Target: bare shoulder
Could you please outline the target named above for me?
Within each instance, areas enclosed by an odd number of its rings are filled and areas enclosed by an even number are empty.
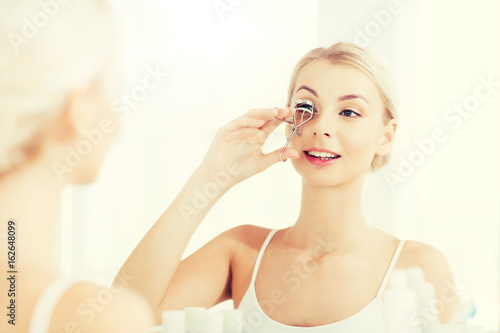
[[[229,246],[231,266],[233,270],[237,270],[240,272],[246,272],[252,268],[256,257],[271,229],[261,227],[253,225],[241,225],[232,228],[215,237],[228,246]]]
[[[252,249],[257,250],[261,247],[265,239],[271,230],[271,229],[261,227],[253,225],[241,225],[230,229],[224,232],[220,235],[218,237],[232,243],[236,250]]]
[[[183,262],[196,260],[197,262],[204,261],[209,257],[211,262],[216,258],[221,259],[222,264],[225,265],[228,260],[232,263],[234,258],[242,253],[246,249],[259,247],[261,245],[269,231],[268,229],[252,225],[241,225],[229,229],[221,233],[213,238],[197,251],[189,257],[183,260]]]
[[[272,229],[265,228],[250,224],[244,224],[232,228],[227,230],[223,232],[215,238],[220,238],[226,241],[234,242],[240,245],[245,245],[249,246],[258,245],[258,243],[262,243],[271,230]]]
[[[109,288],[88,282],[83,282],[76,285],[68,291],[58,304],[55,310],[53,319],[51,323],[51,331],[78,332],[148,332],[150,328],[154,325],[152,312],[146,301],[136,294],[120,287],[113,287]]]
[[[428,244],[417,241],[406,241],[401,252],[396,268],[406,269],[412,267],[420,267],[423,271],[425,280],[431,283],[434,287],[437,301],[441,305],[440,316],[442,322],[448,322],[460,304],[460,299],[455,282],[453,273],[448,261],[442,252],[436,248]]]
[[[431,273],[450,269],[446,258],[442,252],[436,248],[428,244],[418,241],[409,240],[404,243],[399,259],[398,266],[403,266],[400,268],[407,268],[415,266],[421,267],[426,272]]]

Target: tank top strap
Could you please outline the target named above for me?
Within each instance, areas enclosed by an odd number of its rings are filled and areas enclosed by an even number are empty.
[[[260,250],[256,261],[254,267],[252,277],[251,284],[252,286],[255,282],[258,270],[264,253],[273,236],[280,229],[274,229],[269,232],[269,233],[264,242]]]
[[[51,282],[43,291],[35,306],[30,322],[29,333],[48,333],[50,328],[50,324],[52,316],[57,304],[64,294],[73,286],[82,281],[63,277],[59,277]]]
[[[392,259],[385,275],[383,280],[377,293],[377,298],[380,298],[389,280],[391,274],[393,270],[401,251],[406,240],[400,240],[400,241],[396,249]]]

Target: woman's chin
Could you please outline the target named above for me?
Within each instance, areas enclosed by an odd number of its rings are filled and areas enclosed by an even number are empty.
[[[91,184],[95,182],[98,178],[100,170],[100,167],[84,170],[82,170],[77,174],[75,174],[71,182],[72,184],[83,185]]]
[[[298,162],[294,167],[296,171],[301,177],[303,182],[315,187],[330,188],[338,186],[364,178],[366,171],[360,170],[356,172],[353,170],[343,170],[339,168],[335,170],[328,167],[322,168],[312,167],[309,165],[304,165]]]
[[[334,187],[343,184],[347,180],[343,176],[338,173],[334,173],[324,170],[302,170],[298,172],[302,179],[302,182],[315,187],[328,188]]]
[[[319,179],[315,177],[303,177],[303,182],[308,184],[309,185],[320,188],[332,188],[341,185],[346,182],[342,181],[344,180],[336,179],[329,179],[321,178]]]

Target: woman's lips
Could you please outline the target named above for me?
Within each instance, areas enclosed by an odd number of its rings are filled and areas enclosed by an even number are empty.
[[[336,158],[323,160],[319,158],[310,155],[306,152],[303,152],[307,160],[311,163],[317,166],[328,166],[332,164],[337,162],[341,157],[340,156]]]

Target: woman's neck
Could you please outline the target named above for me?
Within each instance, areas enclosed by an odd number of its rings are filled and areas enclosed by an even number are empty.
[[[368,224],[364,215],[362,204],[362,198],[363,176],[353,181],[333,187],[320,187],[303,181],[300,213],[296,223],[287,232],[287,238],[290,245],[301,249],[313,251],[318,248],[318,244],[328,244],[329,251],[342,250],[347,250],[353,245],[357,244],[373,234],[374,229]]]
[[[56,178],[48,163],[43,163],[39,161],[28,164],[0,178],[0,224],[4,230],[0,230],[0,234],[7,234],[7,224],[9,220],[15,220],[16,236],[16,267],[34,268],[39,267],[46,271],[59,271],[58,248],[59,222],[61,195],[63,186]]]

